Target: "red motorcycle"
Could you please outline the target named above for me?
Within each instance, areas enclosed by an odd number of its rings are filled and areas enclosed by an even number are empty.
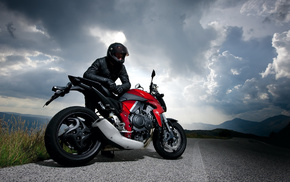
[[[45,104],[45,106],[49,105],[52,101],[67,94],[71,91],[78,91],[85,95],[88,94],[94,95],[97,111],[96,113],[87,108],[79,106],[68,107],[58,112],[49,122],[45,132],[45,144],[47,151],[53,160],[62,165],[69,166],[77,166],[86,164],[90,161],[98,154],[100,150],[113,150],[118,149],[125,150],[145,148],[152,139],[155,150],[161,156],[166,159],[175,159],[181,156],[185,150],[187,142],[186,136],[184,130],[177,120],[165,117],[164,113],[167,109],[163,98],[164,94],[160,94],[157,89],[157,85],[152,83],[155,75],[154,69],[151,76],[150,92],[146,92],[138,83],[136,89],[132,89],[119,97],[110,92],[104,87],[100,83],[80,77],[68,76],[70,81],[65,87],[54,86],[52,89],[55,93]]]

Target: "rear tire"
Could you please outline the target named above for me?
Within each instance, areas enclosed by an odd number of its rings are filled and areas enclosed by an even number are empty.
[[[170,122],[168,123],[176,138],[176,140],[170,139],[168,141],[164,141],[165,136],[163,129],[159,130],[160,129],[155,129],[153,137],[153,144],[156,151],[159,155],[166,159],[176,159],[180,157],[184,152],[186,148],[187,143],[187,139],[184,130],[180,124],[176,122]]]
[[[51,120],[48,125],[46,129],[45,136],[45,145],[48,153],[54,161],[62,165],[67,166],[78,166],[86,164],[90,161],[97,155],[101,148],[101,141],[94,131],[93,133],[92,123],[98,119],[98,116],[92,111],[87,108],[82,107],[78,106],[69,107],[58,112]]]

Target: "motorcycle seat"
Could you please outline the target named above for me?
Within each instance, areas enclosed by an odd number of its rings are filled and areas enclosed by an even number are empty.
[[[71,81],[77,79],[77,81],[82,83],[91,87],[93,87],[100,91],[103,95],[107,97],[116,98],[116,96],[100,83],[93,80],[88,79],[80,77],[69,76]],[[72,82],[73,84],[75,83],[73,82]]]

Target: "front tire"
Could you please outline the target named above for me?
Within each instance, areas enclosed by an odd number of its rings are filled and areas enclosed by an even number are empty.
[[[176,122],[170,122],[168,123],[175,137],[175,140],[172,139],[166,140],[167,135],[165,130],[164,132],[163,129],[155,129],[153,137],[153,144],[156,151],[160,156],[166,159],[176,159],[180,157],[184,152],[186,148],[187,143],[187,139],[184,130],[180,124]]]
[[[51,120],[48,125],[46,129],[45,136],[45,145],[48,153],[54,161],[62,165],[67,166],[76,166],[83,165],[90,161],[97,155],[101,148],[101,141],[99,140],[97,135],[93,132],[92,123],[98,119],[98,116],[92,111],[87,108],[82,107],[78,106],[69,107],[58,112]]]

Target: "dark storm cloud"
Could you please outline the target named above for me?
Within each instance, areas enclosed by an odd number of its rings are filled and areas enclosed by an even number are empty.
[[[1,89],[1,95],[23,98],[27,97],[46,98],[51,94],[50,88],[56,84],[62,85],[67,83],[67,74],[73,74],[80,75],[88,65],[84,65],[84,61],[93,61],[93,59],[86,60],[86,56],[95,53],[97,49],[96,43],[89,41],[89,37],[83,34],[84,24],[88,21],[98,21],[97,18],[101,19],[101,16],[93,15],[88,15],[88,8],[92,8],[92,5],[102,9],[101,3],[96,2],[91,5],[83,4],[68,3],[63,1],[46,1],[42,2],[38,1],[30,1],[26,2],[20,1],[3,1],[5,6],[1,5],[2,10],[15,14],[11,17],[15,22],[7,24],[7,32],[11,35],[10,39],[6,36],[4,31],[0,36],[1,40],[0,47],[3,52],[0,71],[1,70],[3,74],[0,83],[6,87]],[[36,25],[35,30],[43,33],[26,31],[27,27],[17,28],[17,36],[15,36],[15,26],[20,26],[23,24],[32,25]],[[64,72],[53,71],[49,68],[57,67],[62,68]],[[11,37],[16,38],[11,42]],[[109,5],[105,7],[113,7]]]
[[[15,27],[14,27],[12,22],[8,23],[6,26],[8,31],[12,38],[15,38],[14,31],[16,30]]]
[[[33,98],[47,98],[51,93],[51,87],[54,85],[64,85],[68,82],[67,75],[63,72],[59,72],[49,69],[45,67],[39,67],[35,68],[32,66],[28,66],[27,59],[22,56],[7,56],[5,62],[0,62],[1,77],[0,82],[1,87],[0,91],[0,95],[13,97],[24,98],[28,97]]]
[[[109,12],[113,10],[109,8],[113,5],[104,1],[43,1],[33,0],[25,2],[17,0],[2,1],[10,11],[20,13],[27,18],[30,22],[41,22],[47,31],[50,36],[60,44],[63,48],[71,44],[75,44],[77,42],[81,42],[83,37],[82,30],[84,24],[94,22],[99,23],[102,19],[102,15],[100,12]],[[102,14],[105,16],[106,14]]]
[[[52,94],[51,89],[53,85],[57,85],[61,86],[66,85],[67,81],[68,83],[67,75],[62,73],[57,72],[50,70],[50,71],[46,69],[37,69],[39,70],[27,71],[23,71],[19,72],[15,71],[11,77],[6,77],[6,79],[1,79],[0,81],[0,85],[2,85],[0,92],[0,95],[9,96],[7,97],[28,98],[43,98],[48,99],[48,97]]]
[[[210,41],[216,38],[216,35],[214,31],[210,29],[204,29],[199,22],[204,10],[206,10],[211,1],[204,2],[202,1],[186,1],[181,3],[176,1],[173,1],[165,6],[163,1],[152,1],[146,6],[150,7],[144,12],[142,12],[140,22],[137,26],[131,26],[126,29],[126,34],[129,40],[133,40],[139,47],[139,52],[147,52],[147,55],[155,51],[149,49],[161,50],[167,58],[166,60],[159,60],[158,64],[164,64],[165,66],[169,65],[170,71],[170,76],[174,77],[185,76],[189,77],[193,74],[201,74],[204,70],[205,62],[201,61],[205,59],[203,55],[204,51],[210,48]],[[156,64],[155,60],[151,61],[147,59],[146,63]]]
[[[264,22],[269,22],[273,21],[278,22],[288,22],[290,21],[288,15],[289,17],[290,7],[290,1],[288,0],[284,0],[280,1],[276,1],[275,5],[271,9],[271,13],[266,17],[265,18]]]
[[[177,73],[179,73],[185,68],[191,67],[192,71],[196,72],[202,68],[198,60],[193,60],[193,55],[200,55],[200,59],[204,58],[200,53],[209,47],[209,41],[215,38],[214,32],[210,30],[204,30],[199,23],[200,18],[204,10],[211,1],[204,2],[196,1],[183,1],[179,2],[173,1],[170,3],[162,1],[136,1],[132,2],[106,1],[49,1],[40,2],[36,0],[23,3],[16,0],[3,1],[9,9],[23,13],[26,17],[32,21],[41,21],[50,36],[56,40],[63,50],[71,48],[71,44],[87,42],[83,40],[89,39],[83,33],[85,25],[96,25],[110,29],[123,30],[129,41],[142,44],[140,50],[146,51],[146,47],[152,46],[163,50],[168,54],[171,59],[170,61],[172,66],[177,66]],[[189,27],[184,34],[183,26],[189,23]],[[178,64],[182,62],[185,64]]]
[[[243,40],[243,29],[239,27],[229,27],[227,30],[227,38],[221,47],[221,52],[226,51],[228,51],[235,56],[243,58],[247,63],[247,64],[243,65],[248,67],[248,71],[247,74],[243,74],[248,78],[257,77],[262,72],[263,72],[269,63],[273,61],[271,60],[278,55],[277,54],[272,46],[272,36],[265,37],[248,40]]]
[[[277,106],[284,110],[289,110],[289,106],[290,80],[287,78],[275,79],[274,74],[267,77],[262,77],[261,73],[264,71],[268,64],[273,62],[273,58],[277,57],[277,53],[274,46],[272,48],[272,37],[259,38],[248,40],[244,40],[242,36],[243,34],[243,29],[236,27],[228,27],[226,40],[225,40],[220,49],[221,53],[214,55],[214,61],[210,67],[215,73],[214,81],[217,86],[216,86],[210,97],[208,97],[208,102],[209,102],[222,110],[226,113],[232,115],[254,111],[257,111],[269,108],[272,105]],[[282,45],[285,46],[282,42],[287,40],[281,38]]]
[[[28,97],[42,98],[47,99],[52,92],[50,90],[53,85],[66,85],[68,74],[80,76],[97,57],[105,56],[107,47],[102,39],[107,32],[122,32],[126,37],[125,45],[129,48],[130,56],[125,63],[133,69],[151,72],[152,68],[162,70],[169,80],[174,78],[181,80],[180,87],[186,87],[189,81],[197,77],[201,80],[193,80],[194,83],[199,82],[198,86],[193,84],[188,87],[188,95],[195,98],[203,98],[202,103],[212,105],[228,114],[236,114],[256,110],[262,110],[272,105],[289,110],[287,102],[289,90],[289,79],[283,77],[285,70],[277,81],[274,75],[281,70],[275,67],[275,63],[271,64],[278,54],[272,44],[272,39],[274,32],[268,31],[258,38],[249,35],[245,41],[245,31],[258,32],[258,25],[253,26],[254,21],[247,24],[247,17],[242,17],[249,14],[263,17],[258,20],[267,18],[269,24],[287,22],[289,17],[289,1],[280,1],[276,3],[262,2],[250,0],[236,1],[227,0],[195,1],[186,0],[180,1],[173,0],[167,1],[142,1],[114,0],[107,1],[95,0],[78,1],[64,0],[60,1],[54,0],[46,1],[32,0],[28,1],[14,0],[1,0],[0,5],[0,74],[1,78],[0,83],[6,87],[0,90],[0,95],[23,98]],[[288,38],[285,33],[280,35],[281,44]],[[243,6],[243,12],[232,12]],[[201,22],[203,17],[208,14],[207,21]],[[225,25],[218,21],[226,19]],[[265,3],[265,11],[260,5]],[[237,23],[233,20],[238,17]],[[184,88],[175,88],[180,91]],[[244,25],[249,26],[246,30]],[[284,66],[287,61],[283,60]],[[241,26],[237,25],[241,21]],[[216,27],[209,23],[214,23]],[[269,66],[268,71],[264,71]],[[283,28],[287,27],[284,23]],[[197,93],[201,95],[192,94]]]
[[[213,63],[212,67],[219,76],[217,76],[216,80],[221,87],[219,89],[221,95],[225,93],[229,89],[236,85],[243,84],[246,80],[254,78],[259,78],[261,77],[260,73],[265,70],[265,69],[270,62],[272,62],[272,58],[276,56],[275,49],[271,45],[271,37],[267,37],[258,39],[253,39],[245,41],[242,37],[243,32],[241,28],[235,27],[229,27],[227,30],[227,37],[220,49],[221,54],[217,57],[218,61]]]
[[[276,106],[289,111],[290,109],[290,88],[290,80],[286,78],[281,78],[277,81],[274,81],[267,85],[268,92],[271,94],[271,103],[272,103]],[[271,78],[266,78],[264,78],[268,80]],[[272,78],[273,80],[277,80],[273,78]],[[274,76],[269,76],[272,77]]]
[[[215,6],[222,7],[220,8],[225,9],[235,7],[238,5],[244,4],[244,3],[248,1],[246,0],[232,1],[233,0],[218,0],[220,1],[215,1],[217,2],[213,5]]]
[[[133,48],[136,54],[145,52],[149,57],[151,52],[159,50],[169,58],[166,60],[160,60],[159,65],[168,65],[171,70],[169,76],[185,76],[202,72],[205,66],[205,62],[201,62],[204,50],[208,49],[210,45],[210,41],[214,39],[216,35],[212,29],[204,30],[199,21],[203,12],[211,1],[206,2],[198,1],[183,1],[182,3],[174,1],[170,3],[162,1],[137,1],[133,2],[121,1],[42,1],[34,0],[26,2],[15,0],[4,1],[1,7],[16,17],[13,21],[24,21],[27,25],[34,26],[34,31],[38,31],[43,33],[29,33],[17,28],[17,38],[13,43],[3,35],[1,39],[6,41],[3,45],[32,52],[38,51],[42,54],[46,54],[57,57],[63,61],[44,63],[41,68],[36,67],[35,69],[23,70],[17,70],[18,74],[12,74],[6,77],[7,92],[11,86],[11,90],[17,90],[17,86],[22,84],[11,84],[21,78],[25,78],[26,81],[33,77],[35,83],[40,83],[40,87],[50,87],[51,85],[43,80],[48,79],[48,68],[56,66],[63,69],[68,74],[74,74],[81,75],[97,56],[100,57],[105,55],[102,43],[88,35],[88,28],[96,26],[109,30],[120,30],[126,35],[129,45],[133,45],[136,49]],[[151,62],[144,57],[139,60],[146,60],[141,63],[137,60],[135,66],[141,67],[145,64],[155,66],[156,62]],[[15,26],[21,26],[21,23],[14,22],[10,24],[9,34],[14,36]],[[38,92],[34,95],[43,98],[43,94],[35,90],[30,86],[25,89],[31,89],[31,92]],[[31,57],[37,60],[38,56],[27,56],[21,64],[26,64],[27,59],[34,61]],[[8,55],[2,64],[13,64]],[[36,76],[36,73],[43,73],[47,76],[42,75]],[[21,94],[25,95],[29,93],[24,91]],[[18,59],[23,59],[19,55]]]
[[[9,56],[8,57],[7,55],[6,60],[5,62],[0,62],[0,67],[2,68],[13,65],[18,64],[24,63],[26,61],[23,56],[13,55]]]

